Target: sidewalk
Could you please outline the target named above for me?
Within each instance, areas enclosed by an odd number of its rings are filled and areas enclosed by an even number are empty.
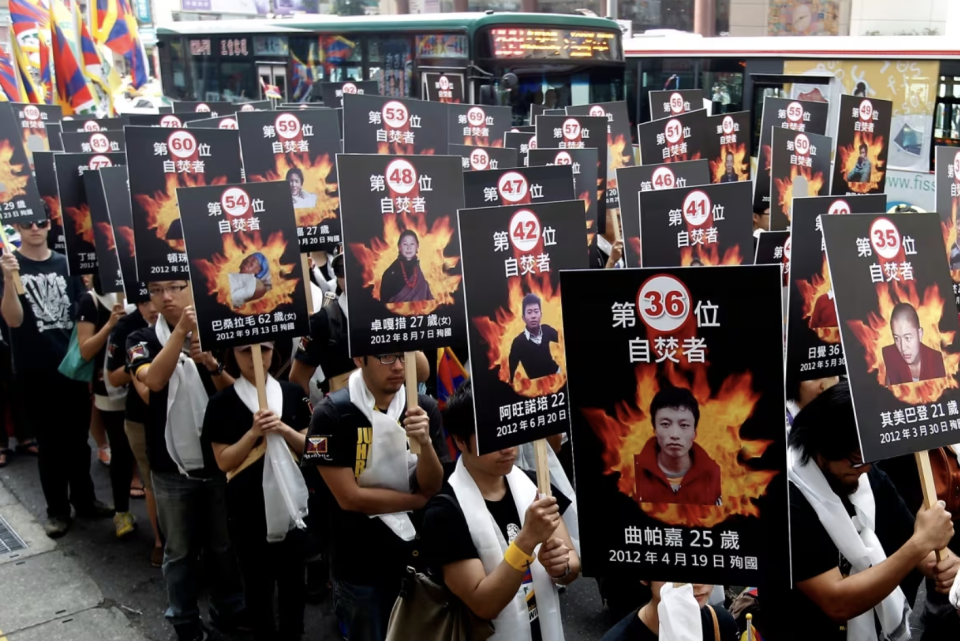
[[[3,588],[0,603],[0,641],[146,641],[145,637],[130,624],[121,610],[107,602],[96,583],[74,559],[57,549],[56,542],[46,537],[40,524],[0,480],[0,516],[6,524],[26,545],[25,549],[8,552],[8,546],[16,546],[14,538],[0,531],[0,584]]]

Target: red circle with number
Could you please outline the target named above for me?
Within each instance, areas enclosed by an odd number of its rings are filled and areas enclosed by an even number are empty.
[[[874,109],[871,101],[867,100],[863,100],[860,104],[859,109],[859,116],[862,121],[868,121],[872,120],[873,114]]]
[[[783,255],[789,262],[790,258],[791,252],[792,247],[791,238],[788,236],[783,246]]]
[[[557,165],[572,165],[572,158],[569,152],[565,151],[561,151],[556,154],[554,163]]]
[[[804,111],[802,106],[799,102],[793,101],[787,107],[786,114],[789,121],[794,122],[800,122],[803,118]]]
[[[733,133],[735,126],[734,119],[730,116],[725,116],[722,122],[722,130],[724,134],[729,135]]]
[[[680,93],[676,93],[676,92],[671,94],[669,101],[670,111],[675,114],[684,113],[684,101],[683,97]]]
[[[28,105],[24,107],[24,114],[27,119],[32,120],[40,120],[41,114],[39,108],[34,105]]]
[[[184,159],[192,157],[197,151],[197,142],[194,136],[186,130],[173,132],[168,139],[168,146],[171,153],[178,158]]]
[[[953,162],[953,167],[954,177],[957,182],[960,182],[960,152],[956,152]]]
[[[794,144],[795,151],[799,154],[805,156],[810,154],[810,140],[806,135],[801,133],[795,137]]]
[[[99,133],[95,133],[89,138],[89,143],[92,151],[98,153],[105,153],[109,151],[110,147],[110,143],[106,135]]]
[[[489,161],[490,161],[488,153],[482,149],[475,149],[470,154],[470,165],[473,170],[485,170],[489,168]]]
[[[509,224],[509,232],[511,241],[514,247],[520,251],[526,252],[532,250],[539,242],[541,229],[538,217],[531,211],[527,209],[521,209],[514,213]]]
[[[691,296],[685,284],[673,276],[664,274],[653,276],[643,283],[637,297],[637,308],[640,312],[641,318],[648,326],[656,331],[667,333],[673,332],[682,326],[689,317],[691,305]]]
[[[606,117],[606,113],[603,107],[598,105],[595,105],[590,108],[589,112],[589,116],[594,117]]]
[[[386,177],[387,183],[391,190],[400,194],[406,194],[410,192],[417,183],[418,176],[414,166],[408,161],[404,159],[398,159],[388,163],[386,171]]]
[[[162,117],[159,122],[160,127],[173,128],[178,128],[182,127],[182,121],[176,116],[171,114],[167,114]]]
[[[357,94],[358,92],[356,85],[348,82],[343,85],[341,90],[343,94]]]
[[[850,206],[846,201],[842,200],[835,200],[831,205],[828,211],[828,215],[846,215],[850,214]]]
[[[530,139],[528,143],[528,149],[536,149],[537,147],[536,141],[536,137],[534,134]]]
[[[88,120],[84,122],[83,129],[86,132],[97,132],[101,130],[99,123],[94,120]]]
[[[562,134],[564,139],[572,141],[577,140],[581,134],[581,127],[579,121],[570,117],[569,119],[565,120],[562,126]]]
[[[683,127],[680,121],[676,119],[670,119],[665,126],[665,136],[667,141],[671,144],[676,144],[681,140]]]
[[[195,111],[195,112],[200,113],[207,113],[211,111],[210,107],[206,104],[205,103],[201,103],[196,106]]]
[[[676,181],[675,176],[672,170],[666,167],[659,167],[654,172],[652,176],[653,190],[671,189],[676,186]]]
[[[450,87],[450,83],[449,79],[445,76],[441,76],[438,82],[439,86],[441,90],[448,90]]]
[[[301,128],[301,124],[298,118],[293,113],[280,113],[275,120],[275,125],[277,133],[280,137],[289,140],[295,138],[300,134]]]
[[[384,123],[393,128],[399,128],[405,125],[408,120],[408,111],[405,105],[397,101],[388,101],[383,108],[383,119]]]
[[[467,113],[467,120],[470,125],[476,127],[483,126],[485,122],[485,112],[480,107],[471,107]]]
[[[223,211],[228,215],[236,217],[246,214],[250,206],[250,198],[246,191],[237,187],[231,187],[224,192],[221,197],[221,206]]]
[[[236,119],[230,118],[226,118],[219,123],[218,128],[225,130],[238,130],[238,123]]]
[[[501,176],[498,182],[498,191],[502,199],[509,203],[518,203],[524,200],[528,192],[528,182],[525,176],[517,172],[507,172]]]
[[[901,237],[899,231],[892,221],[887,218],[882,217],[875,220],[871,226],[870,231],[870,238],[872,246],[878,255],[886,259],[891,259],[897,256],[900,250],[901,244]]]
[[[705,192],[697,190],[687,195],[684,201],[683,208],[683,216],[687,223],[692,226],[698,226],[702,225],[708,220],[711,209],[711,201]]]
[[[252,112],[256,110],[254,106],[253,105],[248,103],[249,104],[244,104],[241,108],[242,113],[243,112]]]
[[[89,165],[91,170],[95,170],[100,169],[105,167],[109,167],[113,166],[112,161],[108,157],[101,155],[96,155],[91,158]]]

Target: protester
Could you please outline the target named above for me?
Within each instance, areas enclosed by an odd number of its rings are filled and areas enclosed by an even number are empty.
[[[243,597],[239,572],[229,538],[226,507],[226,478],[218,468],[209,443],[199,439],[209,395],[234,384],[233,379],[209,352],[201,352],[196,327],[196,311],[190,306],[191,296],[188,281],[162,281],[149,284],[150,297],[161,316],[154,326],[135,331],[126,339],[130,373],[150,390],[145,428],[146,441],[161,529],[166,537],[163,570],[168,596],[167,616],[181,641],[203,640],[205,636],[197,601],[203,574],[211,581],[210,617],[216,627],[232,631],[243,622]],[[201,573],[201,557],[207,567],[206,573]]]
[[[952,554],[938,564],[933,553],[946,547],[954,532],[950,515],[941,503],[917,514],[916,522],[886,474],[862,460],[849,386],[843,381],[824,391],[798,414],[789,437],[788,464],[792,561],[794,590],[790,594],[791,629],[796,638],[825,640],[910,639],[909,606],[915,599],[921,573],[935,581],[937,591],[946,594],[954,582],[959,560]]]
[[[786,404],[788,424],[792,426],[795,419],[801,410],[824,391],[840,382],[840,378],[836,376],[800,381],[794,376],[788,376],[786,387]]]
[[[471,384],[468,380],[459,387],[444,408],[444,425],[461,453],[455,470],[437,497],[431,500],[427,508],[423,527],[425,546],[430,555],[430,565],[450,590],[478,617],[493,621],[496,632],[493,641],[512,641],[521,639],[562,641],[563,635],[557,585],[567,585],[579,577],[580,561],[561,516],[571,503],[554,488],[550,497],[538,498],[537,488],[530,475],[514,466],[519,450],[514,447],[478,456]]]
[[[590,251],[590,267],[597,269],[621,268],[625,266],[622,259],[623,253],[623,245],[622,236],[619,232],[618,227],[620,223],[618,209],[606,208],[605,231],[596,236],[596,240]]]
[[[94,364],[93,383],[94,405],[99,414],[109,440],[111,454],[110,477],[115,510],[114,521],[116,536],[120,538],[134,532],[136,521],[134,515],[129,511],[130,491],[134,462],[134,458],[124,430],[125,389],[108,389],[106,377],[106,359],[108,338],[120,319],[126,315],[124,305],[118,303],[115,295],[102,293],[99,275],[94,275],[94,288],[79,299],[77,336],[82,358]]]
[[[225,358],[225,371],[237,380],[235,384],[221,391],[210,399],[204,418],[203,439],[210,442],[220,470],[228,475],[226,498],[231,540],[235,546],[244,581],[245,604],[251,620],[256,641],[297,640],[302,636],[305,602],[304,555],[306,532],[295,528],[290,530],[282,541],[268,543],[264,473],[267,434],[279,434],[298,457],[303,454],[305,436],[311,415],[311,408],[301,389],[293,383],[276,381],[271,375],[267,380],[266,392],[270,409],[259,409],[251,345],[229,349]],[[261,349],[264,371],[276,371],[279,361],[271,343],[263,343]],[[273,603],[275,588],[278,594],[279,634],[276,627]],[[281,503],[283,498],[271,495],[272,500]]]
[[[126,315],[119,320],[110,335],[107,347],[107,381],[115,388],[128,387],[124,407],[124,430],[138,469],[146,501],[146,507],[154,538],[154,544],[150,558],[151,565],[158,568],[162,567],[163,555],[163,545],[159,528],[155,495],[153,489],[152,476],[146,450],[145,425],[148,413],[146,401],[149,397],[149,391],[143,383],[131,377],[128,367],[126,345],[127,339],[133,332],[155,325],[158,315],[152,301],[137,303],[136,310]]]
[[[447,460],[439,412],[433,398],[419,394],[417,408],[405,409],[404,354],[387,354],[353,359],[359,369],[351,374],[346,388],[330,394],[315,410],[303,458],[304,465],[316,465],[329,492],[327,512],[337,615],[350,641],[384,641],[389,615],[398,594],[407,565],[419,566],[420,547],[414,521],[420,521],[419,511],[440,488],[443,474],[441,460]],[[409,454],[407,439],[420,443],[420,456]]]
[[[90,472],[90,449],[87,441],[91,406],[87,383],[69,379],[57,371],[67,351],[76,318],[76,306],[85,289],[80,278],[69,276],[66,258],[46,246],[50,225],[48,221],[15,226],[21,236],[21,248],[11,253],[5,249],[0,259],[3,275],[1,313],[10,331],[14,371],[19,381],[25,412],[38,439],[40,480],[47,506],[46,534],[52,538],[63,536],[71,525],[71,503],[79,517],[113,517],[113,509],[96,500]],[[17,296],[14,280],[15,272],[19,274],[26,294]],[[51,402],[50,391],[56,389],[56,402]]]
[[[701,638],[705,641],[739,641],[739,630],[733,617],[724,607],[708,605],[708,600],[715,586],[700,584],[688,584],[678,587],[662,582],[643,582],[651,587],[652,600],[627,616],[603,636],[602,641],[656,641],[662,634],[666,639],[683,638]],[[674,636],[670,632],[686,632],[681,636]]]

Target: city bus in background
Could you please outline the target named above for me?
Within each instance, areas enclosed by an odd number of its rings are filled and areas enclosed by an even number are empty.
[[[157,28],[164,95],[176,100],[237,102],[262,99],[262,84],[278,86],[285,102],[308,102],[321,100],[318,82],[377,80],[381,95],[421,98],[421,73],[432,70],[464,75],[466,103],[512,105],[516,125],[527,123],[532,103],[554,108],[624,99],[624,61],[620,26],[614,20],[576,15],[505,13],[481,13],[397,15],[347,17],[309,15],[270,20],[179,22]]]
[[[627,99],[633,124],[650,121],[649,90],[701,88],[714,113],[751,110],[752,154],[756,158],[763,101],[766,96],[821,100],[836,104],[843,93],[893,101],[893,117],[886,189],[890,206],[911,205],[925,211],[934,211],[933,147],[944,145],[960,146],[960,46],[952,38],[932,36],[703,38],[689,33],[636,37],[625,40]],[[831,109],[827,134],[834,137],[838,113]]]

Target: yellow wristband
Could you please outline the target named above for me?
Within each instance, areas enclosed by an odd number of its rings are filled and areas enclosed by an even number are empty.
[[[526,572],[533,561],[535,557],[528,555],[519,548],[514,542],[509,545],[504,555],[504,559],[511,567],[520,572]]]

